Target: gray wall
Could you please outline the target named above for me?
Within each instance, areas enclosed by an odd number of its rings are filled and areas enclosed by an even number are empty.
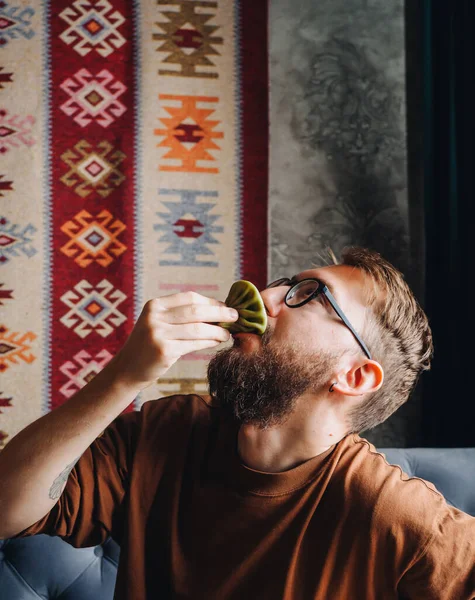
[[[404,5],[403,0],[270,0],[270,67],[271,71],[270,182],[270,279],[295,273],[325,260],[324,248],[329,245],[337,255],[345,245],[354,244],[375,249],[402,271],[416,292],[421,270],[420,263],[411,259],[408,210],[405,90]],[[420,402],[417,390],[409,402],[382,425],[363,434],[377,446],[417,446],[420,438]]]

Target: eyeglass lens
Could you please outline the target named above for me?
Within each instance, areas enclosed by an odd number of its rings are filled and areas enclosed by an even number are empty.
[[[319,285],[318,281],[308,280],[303,280],[290,289],[286,297],[286,303],[290,306],[296,306],[303,303],[318,290]]]

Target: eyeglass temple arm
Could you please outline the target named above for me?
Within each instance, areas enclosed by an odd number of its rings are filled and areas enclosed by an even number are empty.
[[[325,295],[328,299],[332,306],[335,311],[350,331],[366,355],[370,360],[372,359],[371,355],[366,345],[359,336],[341,310],[338,305],[335,299],[329,290],[327,286],[324,286],[323,291]]]

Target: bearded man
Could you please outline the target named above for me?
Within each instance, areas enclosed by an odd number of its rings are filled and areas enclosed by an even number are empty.
[[[210,396],[184,395],[145,402],[140,411],[124,412],[140,391],[164,375],[182,355],[229,341],[230,333],[220,325],[235,322],[239,315],[220,301],[187,292],[148,301],[125,345],[105,368],[69,401],[19,432],[0,454],[0,538],[41,534],[58,535],[76,547],[96,545],[113,536],[121,548],[115,595],[116,600],[186,599],[195,600],[333,600],[374,599],[467,600],[475,598],[475,518],[449,505],[431,482],[407,476],[359,434],[383,422],[407,400],[421,373],[429,368],[433,349],[429,322],[401,274],[378,254],[361,248],[349,248],[340,262],[276,281],[261,292],[269,323],[263,336],[238,332],[232,345],[217,352],[208,365]]]

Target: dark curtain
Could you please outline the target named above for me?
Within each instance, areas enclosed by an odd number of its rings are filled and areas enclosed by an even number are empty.
[[[474,28],[475,2],[468,0],[422,0],[418,2],[407,0],[406,19],[408,30],[407,64],[408,70],[408,98],[409,185],[413,184],[412,195],[413,206],[412,210],[413,232],[423,236],[424,269],[423,286],[423,303],[433,330],[435,352],[432,369],[421,377],[422,395],[422,445],[438,447],[475,447],[475,420],[472,416],[475,405],[475,343],[474,284],[475,270],[472,257],[475,238],[474,156],[475,112],[475,33]],[[414,194],[420,194],[423,202],[414,198]],[[411,49],[415,62],[411,66]],[[415,67],[420,66],[419,79]],[[422,244],[416,243],[418,252]],[[415,37],[418,29],[421,37]]]

